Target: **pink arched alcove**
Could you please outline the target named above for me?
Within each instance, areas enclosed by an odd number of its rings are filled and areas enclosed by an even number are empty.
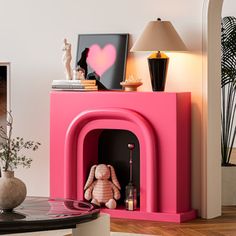
[[[124,130],[132,133],[137,139],[139,144],[140,176],[140,208],[134,211],[128,211],[124,209],[124,204],[113,210],[102,208],[103,212],[109,213],[112,217],[149,220],[181,222],[195,218],[197,213],[191,209],[191,185],[191,161],[191,151],[190,147],[191,139],[191,100],[190,93],[134,92],[111,92],[51,92],[50,119],[50,196],[54,198],[60,198],[83,199],[83,188],[91,166],[98,163],[98,141],[103,130]],[[123,192],[125,186],[121,186]]]
[[[157,211],[157,204],[158,200],[157,195],[157,157],[155,148],[155,134],[153,133],[153,129],[145,118],[136,112],[131,110],[118,108],[107,108],[105,109],[88,110],[79,114],[72,122],[68,128],[65,141],[65,197],[72,199],[83,199],[83,189],[86,179],[85,170],[89,169],[96,158],[96,152],[91,152],[91,148],[87,148],[88,144],[85,144],[86,137],[92,130],[115,129],[128,130],[133,132],[138,138],[140,145],[140,210],[149,212],[153,212]],[[99,139],[93,135],[92,140],[94,141],[89,140],[90,146],[95,147],[90,144],[97,142],[93,139]]]

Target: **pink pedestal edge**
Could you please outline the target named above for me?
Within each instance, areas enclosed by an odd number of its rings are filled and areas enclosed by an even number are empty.
[[[197,211],[195,210],[191,210],[186,212],[178,213],[168,213],[148,212],[142,212],[138,210],[132,211],[117,209],[112,209],[102,208],[101,212],[105,213],[109,213],[112,218],[119,218],[137,220],[159,221],[162,222],[169,222],[180,223],[195,219],[197,216]]]

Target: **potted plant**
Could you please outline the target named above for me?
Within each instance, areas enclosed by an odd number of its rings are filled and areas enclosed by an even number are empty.
[[[32,162],[32,158],[26,156],[25,150],[31,150],[36,151],[41,144],[39,142],[29,141],[24,141],[24,139],[19,137],[14,138],[12,137],[13,123],[13,118],[11,112],[7,112],[7,118],[6,122],[7,130],[2,126],[0,126],[0,159],[2,170],[2,176],[0,179],[0,209],[6,211],[10,211],[17,206],[21,204],[24,200],[26,196],[26,187],[24,183],[19,179],[14,177],[14,170],[20,166],[27,168],[29,168]]]
[[[222,50],[221,63],[221,89],[222,93],[221,98],[221,145],[222,167],[222,201],[223,205],[236,205],[236,190],[235,186],[236,172],[236,168],[227,168],[230,167],[235,167],[236,165],[231,163],[230,160],[231,156],[236,135],[236,127],[235,123],[236,117],[236,42],[236,17],[224,17],[222,21],[222,29],[221,46]]]

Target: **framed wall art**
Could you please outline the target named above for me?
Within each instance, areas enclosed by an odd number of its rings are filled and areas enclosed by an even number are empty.
[[[121,89],[120,81],[121,82],[124,80],[126,67],[126,63],[128,47],[128,34],[78,34],[78,40],[76,60],[76,66],[84,69],[86,78],[89,79],[96,79],[100,81],[107,89]]]
[[[4,64],[0,63],[0,126],[4,127],[5,132],[7,128],[6,124],[7,108],[8,110],[7,103],[7,96],[8,90],[7,71],[8,69],[6,64]]]

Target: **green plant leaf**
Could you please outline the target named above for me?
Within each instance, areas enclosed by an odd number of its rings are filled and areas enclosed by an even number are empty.
[[[221,47],[222,51],[221,56],[221,89],[222,93],[221,106],[221,147],[222,165],[230,165],[230,158],[236,134],[236,128],[234,122],[236,115],[236,42],[236,17],[224,17],[222,21]]]

